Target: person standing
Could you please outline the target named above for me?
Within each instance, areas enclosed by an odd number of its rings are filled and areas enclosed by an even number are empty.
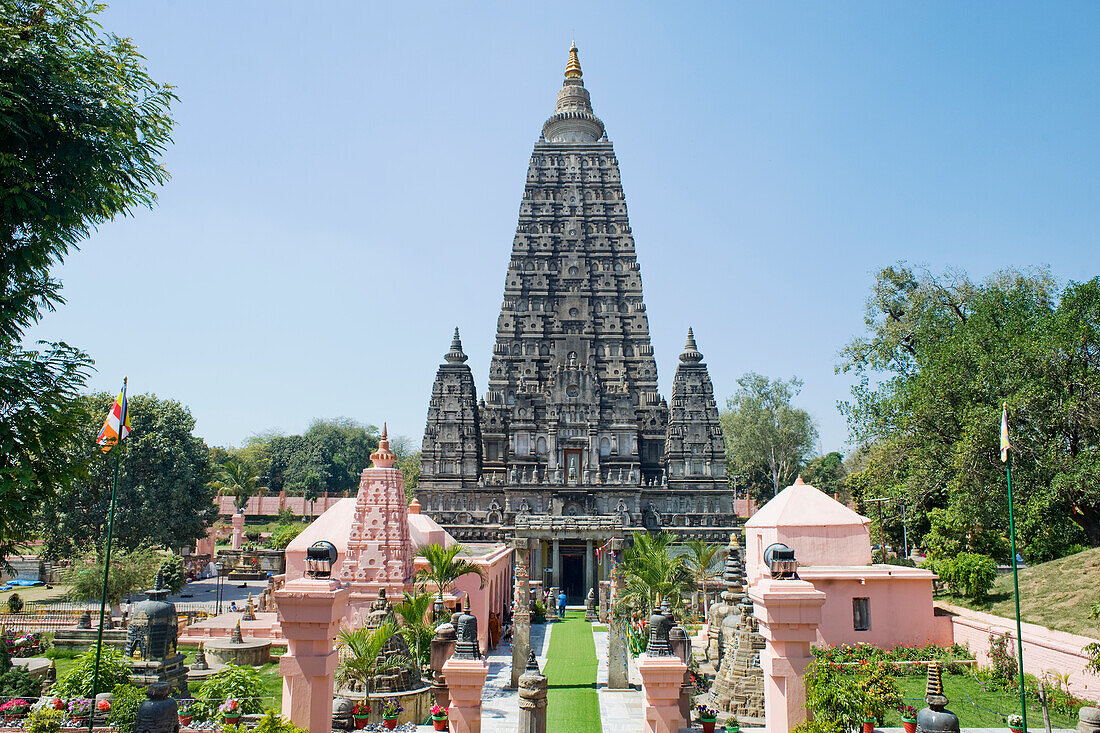
[[[559,617],[564,620],[566,613],[566,603],[567,597],[565,591],[561,590],[558,595],[557,600]]]

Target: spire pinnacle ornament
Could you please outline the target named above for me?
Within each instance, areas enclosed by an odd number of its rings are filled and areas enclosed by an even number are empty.
[[[579,61],[578,54],[578,50],[574,41],[571,45],[569,56],[569,60],[565,72],[565,78],[582,78],[582,70]]]

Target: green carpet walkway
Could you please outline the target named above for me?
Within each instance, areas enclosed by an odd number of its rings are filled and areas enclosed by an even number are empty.
[[[569,609],[566,621],[556,623],[551,635],[545,671],[548,681],[548,706],[547,731],[575,733],[602,733],[599,702],[596,688],[597,662],[591,625],[584,621],[584,610]]]

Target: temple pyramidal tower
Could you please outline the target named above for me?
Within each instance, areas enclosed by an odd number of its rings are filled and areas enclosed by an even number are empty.
[[[531,157],[506,279],[486,394],[479,401],[457,328],[436,378],[427,415],[418,496],[423,509],[462,541],[504,539],[522,516],[618,516],[625,528],[697,528],[690,533],[724,539],[736,521],[726,471],[723,439],[711,380],[690,328],[674,379],[671,404],[657,392],[658,375],[643,298],[641,278],[615,151],[592,107],[574,44],[553,115],[545,123]]]

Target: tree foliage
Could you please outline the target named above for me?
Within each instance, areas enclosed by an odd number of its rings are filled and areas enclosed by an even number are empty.
[[[793,483],[802,465],[811,454],[817,437],[817,431],[813,418],[804,410],[794,407],[791,403],[801,390],[802,382],[796,378],[773,380],[750,371],[738,380],[739,388],[720,415],[725,442],[730,476],[739,476],[738,485],[746,487],[755,498],[765,501],[777,494],[780,489]]]
[[[429,568],[417,571],[416,580],[424,590],[429,584],[434,585],[440,600],[449,587],[461,577],[470,574],[478,575],[482,586],[486,577],[480,565],[458,556],[466,550],[461,544],[456,543],[446,547],[434,543],[418,547],[416,555],[426,558]]]
[[[189,545],[204,535],[208,526],[216,518],[209,451],[201,439],[193,435],[194,420],[187,408],[175,401],[160,399],[152,395],[133,395],[128,402],[132,433],[123,443],[113,536],[116,548],[127,549],[158,545],[174,549]],[[84,442],[70,459],[86,466],[85,472],[70,489],[42,509],[42,534],[49,557],[73,557],[95,547],[101,550],[107,527],[116,451],[104,455],[94,443],[99,424],[115,396],[101,393],[84,399],[84,408],[92,421],[85,425]]]
[[[248,445],[243,451],[250,451],[266,462],[266,472],[262,478],[271,492],[286,491],[291,494],[304,496],[310,500],[318,498],[323,494],[348,494],[357,490],[362,470],[370,465],[370,454],[378,448],[378,429],[372,425],[362,425],[345,417],[332,420],[315,420],[304,435],[269,435]]]
[[[68,0],[8,1],[0,4],[0,502],[6,510],[0,516],[0,556],[10,555],[34,533],[34,515],[42,505],[69,485],[78,467],[69,462],[70,449],[85,421],[76,399],[92,362],[84,353],[64,343],[40,343],[30,350],[19,344],[26,329],[38,322],[43,313],[62,304],[61,282],[50,273],[94,226],[154,200],[153,188],[168,178],[158,161],[170,139],[172,90],[150,79],[132,42],[103,32],[95,18],[103,7]]]
[[[1014,448],[1014,486],[1017,502],[1016,518],[1022,553],[1034,562],[1058,557],[1083,540],[1100,545],[1100,319],[1100,278],[1059,288],[1047,272],[1004,271],[977,285],[957,270],[940,275],[914,271],[903,264],[881,270],[867,305],[867,335],[853,340],[842,352],[838,370],[857,377],[852,400],[843,404],[853,439],[867,447],[867,466],[848,479],[856,497],[883,495],[904,498],[919,534],[930,531],[931,509],[944,509],[954,536],[964,538],[958,551],[991,552],[974,542],[1006,531],[1007,507],[1004,473],[998,450],[1001,404],[1008,403]],[[1008,559],[1002,550],[995,558]]]
[[[682,602],[683,594],[693,587],[693,575],[685,555],[673,553],[671,547],[676,537],[669,533],[638,533],[633,536],[633,543],[624,550],[621,569],[625,583],[624,592],[617,598],[615,612],[621,615],[632,614],[646,618],[661,600],[668,600],[674,615],[683,616]]]
[[[238,511],[244,508],[249,498],[258,492],[259,477],[253,464],[242,457],[236,456],[228,456],[214,468],[215,479],[211,482],[211,486],[217,490],[220,495],[225,494],[234,496],[234,505]]]
[[[818,456],[810,459],[800,468],[800,474],[805,482],[828,494],[836,496],[842,502],[847,501],[848,493],[846,480],[848,473],[848,468],[845,464],[844,456],[838,452],[834,451],[822,456]]]
[[[96,647],[94,646],[77,658],[73,666],[60,676],[50,689],[52,695],[64,698],[91,698],[96,656]],[[104,646],[100,658],[97,690],[102,691],[113,690],[115,686],[130,683],[130,661],[120,652],[112,647]]]
[[[118,605],[123,597],[152,586],[156,572],[162,561],[161,554],[146,547],[130,551],[112,549],[111,567],[108,576],[107,601],[112,605]],[[92,552],[85,558],[76,561],[65,573],[64,582],[70,586],[68,596],[75,601],[97,600],[101,596],[103,577],[103,559],[97,552]]]

